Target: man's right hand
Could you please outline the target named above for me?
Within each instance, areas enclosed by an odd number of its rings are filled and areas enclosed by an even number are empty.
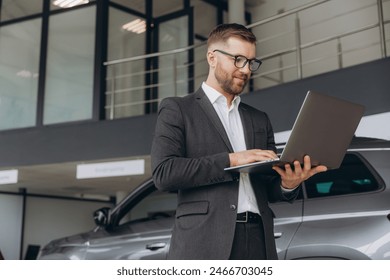
[[[270,150],[253,149],[251,150],[247,150],[239,152],[231,153],[229,154],[230,164],[231,167],[255,162],[269,160],[274,159],[278,159],[278,157],[274,151]]]

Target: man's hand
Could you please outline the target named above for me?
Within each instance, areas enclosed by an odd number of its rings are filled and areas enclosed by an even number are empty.
[[[279,157],[271,150],[251,149],[253,150],[247,150],[239,152],[237,152],[229,154],[230,161],[230,165],[231,167],[250,163],[260,161],[275,159]]]
[[[284,166],[284,169],[277,166],[272,167],[281,177],[281,184],[283,188],[289,189],[293,189],[295,188],[304,181],[316,174],[327,170],[326,166],[321,165],[311,168],[311,162],[310,158],[307,154],[304,158],[303,169],[300,164],[298,160],[294,162],[294,169],[293,171],[289,163]]]

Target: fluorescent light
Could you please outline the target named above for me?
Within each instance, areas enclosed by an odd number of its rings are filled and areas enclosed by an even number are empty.
[[[27,70],[23,69],[25,70],[22,70],[16,73],[16,76],[24,78],[36,78],[38,77],[38,73],[32,73],[31,71]]]
[[[16,76],[23,78],[29,79],[27,78],[38,78],[38,73],[32,73],[32,72],[25,69],[23,69],[16,73]]]
[[[16,73],[18,74],[15,74],[19,77],[26,78],[31,78],[33,74],[30,71],[26,70],[22,70]]]
[[[128,23],[127,23],[122,26],[122,29],[138,34],[142,33],[146,31],[146,24],[145,20],[137,19],[132,21]]]
[[[62,8],[68,8],[83,4],[85,4],[89,3],[89,0],[55,0],[54,2],[53,0],[53,5],[58,6]]]

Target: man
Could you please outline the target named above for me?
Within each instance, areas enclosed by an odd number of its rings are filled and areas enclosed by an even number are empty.
[[[311,167],[310,158],[305,156],[303,169],[298,161],[294,163],[294,168],[287,164],[284,169],[274,166],[275,176],[256,174],[236,174],[223,171],[227,167],[276,158],[273,132],[270,121],[265,113],[240,102],[240,95],[249,80],[251,73],[257,70],[261,63],[256,57],[256,37],[245,27],[238,24],[225,24],[217,26],[209,35],[207,57],[209,72],[207,79],[198,91],[182,98],[173,97],[164,99],[161,103],[152,148],[152,169],[154,181],[158,189],[165,191],[178,191],[178,205],[168,258],[173,259],[277,259],[276,247],[273,232],[273,214],[268,205],[268,201],[285,200],[293,200],[297,194],[297,188],[301,182],[315,174],[326,170],[326,166]]]

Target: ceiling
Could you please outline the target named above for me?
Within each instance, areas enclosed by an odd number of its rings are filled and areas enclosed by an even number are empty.
[[[150,161],[150,156],[131,158],[115,158],[106,160],[103,162],[112,162],[128,160],[141,159],[145,160],[145,175],[120,176],[89,179],[76,179],[77,164],[100,163],[104,161],[82,162],[72,162],[51,164],[17,167],[18,173],[18,182],[14,184],[0,185],[0,191],[5,192],[20,192],[24,190],[29,194],[33,194],[59,196],[75,197],[80,198],[103,199],[122,195],[128,193],[140,184],[150,178],[151,174]]]

